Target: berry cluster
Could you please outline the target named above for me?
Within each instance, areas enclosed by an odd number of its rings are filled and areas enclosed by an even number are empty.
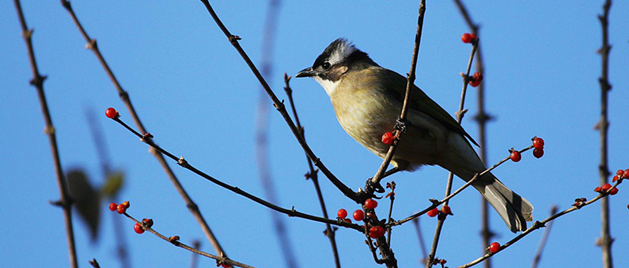
[[[477,36],[473,33],[464,33],[461,38],[462,42],[465,43],[471,43],[477,40]]]
[[[116,211],[120,214],[124,214],[129,207],[130,207],[130,202],[128,201],[124,201],[126,202],[120,203],[122,204],[110,203],[108,207],[110,211]]]
[[[363,209],[358,209],[353,212],[353,216],[354,220],[359,221],[364,221],[368,222],[366,226],[370,225],[371,227],[367,229],[370,237],[376,239],[382,237],[386,231],[382,226],[373,224],[377,221],[369,221],[376,218],[374,209],[378,206],[378,202],[370,198],[366,200],[363,204]],[[337,213],[337,218],[338,222],[343,221],[351,224],[351,219],[347,218],[348,214],[347,210],[343,209],[339,209]]]
[[[541,158],[544,154],[544,140],[541,138],[537,137],[533,137],[532,141],[534,150],[533,151],[533,155],[537,158]],[[519,162],[521,159],[521,152],[512,148],[509,150],[510,154],[510,159],[514,162]]]
[[[451,208],[447,205],[443,205],[441,209],[435,208],[434,208],[426,213],[430,217],[434,217],[438,215],[443,215],[444,218],[446,214],[447,215],[453,215]]]

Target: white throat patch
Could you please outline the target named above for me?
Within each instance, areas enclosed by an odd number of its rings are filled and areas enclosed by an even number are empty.
[[[317,76],[314,77],[314,78],[324,89],[328,95],[329,96],[331,97],[333,93],[340,82],[340,80],[339,80],[335,82],[330,80],[326,80],[321,78]]]

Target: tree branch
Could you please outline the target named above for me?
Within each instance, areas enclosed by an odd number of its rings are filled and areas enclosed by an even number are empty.
[[[14,0],[15,5],[22,30],[22,36],[25,41],[33,77],[30,83],[36,88],[45,123],[45,133],[48,137],[50,145],[57,182],[58,187],[60,194],[60,200],[53,203],[59,205],[63,210],[70,262],[70,266],[74,268],[78,267],[76,248],[73,229],[72,214],[72,199],[70,195],[61,164],[60,156],[56,138],[55,130],[47,102],[43,86],[44,81],[47,77],[40,74],[38,69],[33,47],[32,40],[33,29],[28,29],[22,9],[21,4],[19,0]]]

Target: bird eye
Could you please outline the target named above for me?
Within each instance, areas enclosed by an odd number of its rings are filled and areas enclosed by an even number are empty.
[[[322,68],[327,70],[328,69],[332,66],[331,65],[330,63],[326,61],[327,62],[325,62],[322,64]]]

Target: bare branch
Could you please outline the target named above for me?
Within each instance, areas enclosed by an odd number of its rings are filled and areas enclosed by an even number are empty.
[[[32,40],[33,29],[28,29],[22,9],[21,4],[19,0],[14,0],[15,5],[22,30],[22,36],[25,41],[33,77],[30,83],[36,88],[45,123],[45,133],[48,137],[50,145],[58,187],[60,194],[60,200],[53,203],[60,205],[63,209],[70,263],[70,266],[74,268],[78,267],[77,257],[72,219],[72,202],[61,164],[60,156],[54,127],[44,91],[43,84],[46,77],[41,75],[38,69],[33,47]]]

